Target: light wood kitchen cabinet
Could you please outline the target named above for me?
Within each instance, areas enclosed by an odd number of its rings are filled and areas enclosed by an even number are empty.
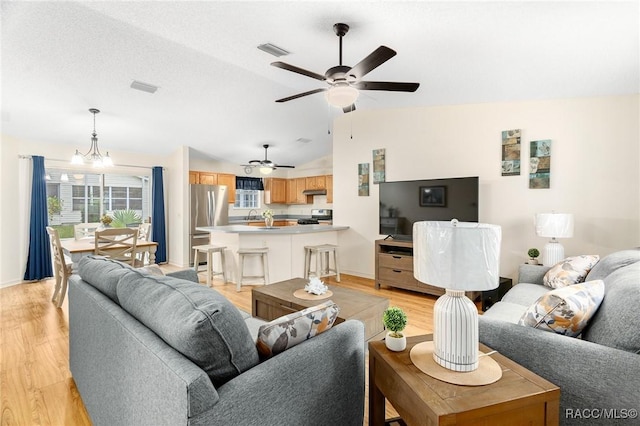
[[[308,204],[307,196],[302,193],[306,188],[306,178],[302,177],[303,178],[294,178],[286,180],[286,204]]]
[[[306,199],[302,193],[306,187],[305,178],[294,178],[286,180],[286,204],[299,204],[306,203]]]
[[[331,175],[326,175],[326,187],[327,193],[326,198],[327,196],[327,203],[333,203],[333,176]]]
[[[221,185],[226,185],[228,188],[228,202],[231,204],[235,202],[235,175],[231,174],[197,171],[189,171],[189,184]]]
[[[287,179],[281,178],[266,178],[265,181],[265,204],[287,204]]]
[[[315,190],[326,189],[326,176],[322,175],[320,176],[310,176],[305,178],[305,185],[307,190]]]
[[[235,203],[236,179],[235,175],[231,174],[227,174],[219,173],[217,179],[219,185],[226,185],[228,188],[228,198],[229,204]]]

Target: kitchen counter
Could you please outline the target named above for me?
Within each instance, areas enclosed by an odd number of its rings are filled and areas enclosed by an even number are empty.
[[[248,248],[269,247],[269,260],[268,264],[270,283],[282,281],[297,277],[304,277],[304,247],[310,245],[331,244],[338,245],[338,232],[348,230],[349,226],[319,225],[305,225],[274,227],[270,228],[254,226],[233,224],[224,226],[198,227],[198,231],[210,232],[210,244],[226,246],[225,257],[226,263],[227,281],[237,283],[239,259],[237,253],[238,248]],[[258,256],[245,258],[245,275],[260,275],[262,271]],[[245,284],[259,284],[263,281],[245,281]],[[219,271],[219,265],[215,264],[214,269]],[[217,256],[215,262],[219,261]]]
[[[195,230],[206,232],[212,232],[235,233],[241,234],[245,233],[252,234],[299,234],[325,232],[342,231],[350,228],[347,226],[339,226],[319,224],[320,225],[308,225],[286,226],[279,227],[275,226],[271,228],[245,225],[231,224],[233,225],[203,227],[199,227]]]

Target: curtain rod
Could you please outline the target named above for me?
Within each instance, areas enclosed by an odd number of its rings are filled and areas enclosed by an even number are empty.
[[[120,167],[135,168],[148,169],[152,169],[152,167],[134,165],[118,164],[114,164],[114,166]],[[51,158],[44,157],[46,161],[50,161],[68,163],[68,160],[64,160]],[[23,155],[19,154],[17,158],[24,159],[32,159],[33,155]],[[161,169],[166,170],[164,167]]]

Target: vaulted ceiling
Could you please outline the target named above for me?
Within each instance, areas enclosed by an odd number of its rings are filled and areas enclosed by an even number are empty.
[[[382,44],[396,50],[398,55],[368,74],[367,80],[420,82],[420,88],[415,93],[361,92],[356,112],[375,109],[639,93],[640,78],[639,27],[639,2],[412,2],[378,1],[374,2],[196,1],[27,2],[2,0],[2,134],[43,143],[69,144],[68,157],[76,147],[87,149],[93,124],[88,108],[100,108],[96,126],[102,150],[167,153],[184,144],[215,158],[239,164],[263,156],[262,144],[270,143],[269,156],[280,163],[297,165],[331,153],[331,121],[343,111],[328,106],[322,93],[283,103],[274,100],[320,87],[326,83],[270,66],[273,61],[280,60],[321,74],[338,63],[338,40],[331,26],[340,21],[352,27],[343,40],[343,63],[354,65]],[[256,48],[270,42],[292,53],[278,59]],[[133,80],[160,86],[154,95],[129,88]]]

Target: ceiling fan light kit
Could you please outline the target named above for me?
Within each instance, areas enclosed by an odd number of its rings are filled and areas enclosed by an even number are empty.
[[[263,147],[265,151],[265,155],[264,160],[252,160],[247,163],[249,164],[244,164],[245,169],[245,173],[250,174],[253,168],[258,168],[261,174],[268,175],[272,173],[275,169],[280,168],[295,168],[295,166],[285,165],[280,165],[275,163],[268,159],[267,151],[269,147],[269,144],[264,144]]]
[[[355,103],[359,95],[359,91],[351,86],[347,83],[337,83],[327,91],[326,96],[328,103],[333,106],[343,108],[347,107]]]
[[[95,115],[101,111],[95,108],[90,108],[89,112],[93,114],[94,127],[92,133],[90,149],[84,154],[80,153],[78,149],[76,149],[75,153],[72,157],[71,164],[81,165],[85,163],[85,160],[91,162],[94,167],[109,167],[113,166],[113,162],[108,152],[103,156],[98,147],[98,140],[95,128]]]
[[[396,55],[395,51],[382,45],[353,67],[342,65],[342,39],[349,30],[349,25],[342,23],[337,23],[333,26],[335,34],[339,37],[339,65],[329,68],[323,75],[294,66],[280,61],[271,63],[271,65],[280,68],[318,80],[326,82],[331,87],[327,88],[319,88],[277,100],[280,103],[289,101],[320,92],[326,92],[326,99],[330,105],[342,108],[344,112],[350,112],[356,109],[354,103],[358,97],[360,90],[372,90],[406,92],[414,92],[419,88],[419,83],[394,82],[374,82],[361,80],[364,76]]]

